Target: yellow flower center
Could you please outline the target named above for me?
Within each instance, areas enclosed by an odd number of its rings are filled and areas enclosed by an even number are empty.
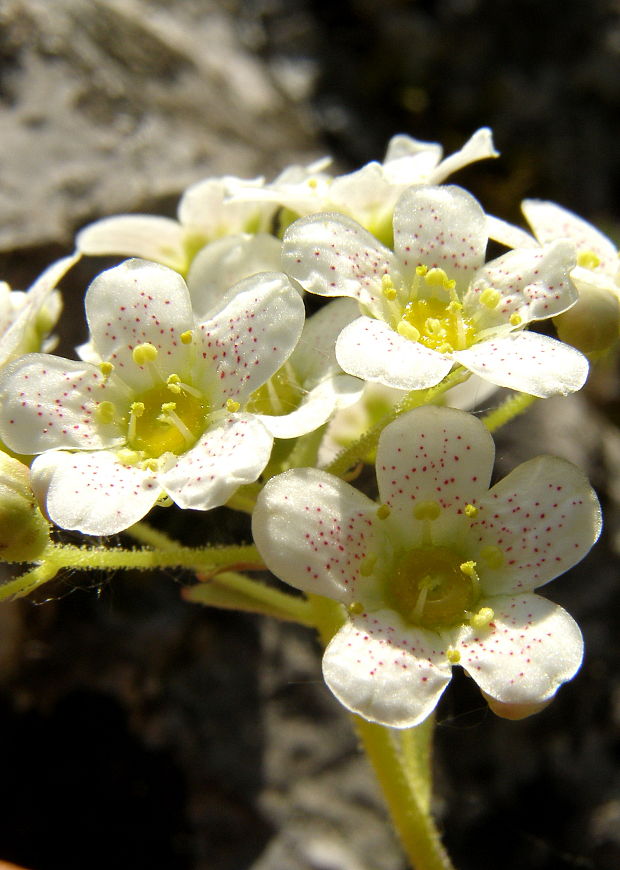
[[[387,579],[386,596],[388,605],[399,613],[409,623],[426,628],[433,629],[453,626],[467,622],[479,596],[479,584],[474,562],[463,562],[462,557],[445,547],[429,547],[409,551],[398,560],[393,575]]]
[[[181,389],[177,392],[171,392],[169,385],[162,384],[154,387],[141,395],[131,406],[129,419],[127,443],[129,448],[149,458],[156,459],[168,452],[178,455],[184,453],[194,445],[206,428],[206,418],[209,411],[209,404],[206,398],[196,390]]]

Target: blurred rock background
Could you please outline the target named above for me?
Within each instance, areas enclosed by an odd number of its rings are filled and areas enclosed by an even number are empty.
[[[382,0],[175,0],[0,0],[0,277],[24,289],[52,259],[70,250],[74,231],[104,214],[138,210],[172,215],[183,187],[209,174],[272,175],[287,164],[332,152],[343,171],[382,155],[389,136],[402,131],[456,150],[479,125],[492,126],[502,159],[468,168],[457,177],[493,212],[517,221],[519,200],[527,196],[555,199],[618,236],[620,179],[620,5],[617,0]],[[404,870],[403,860],[385,822],[380,798],[344,715],[321,682],[318,646],[307,631],[241,616],[206,611],[183,602],[179,592],[190,576],[62,576],[37,599],[0,607],[0,739],[2,766],[0,857],[36,870],[147,870]],[[587,561],[549,589],[551,597],[571,610],[585,632],[588,653],[581,673],[546,711],[522,723],[507,723],[490,715],[469,679],[458,677],[437,711],[437,812],[457,868],[517,870],[616,870],[620,865],[620,600],[618,574],[620,471],[618,368],[611,362],[577,398],[541,404],[498,437],[498,472],[542,451],[554,452],[582,465],[597,486],[606,512],[605,538]],[[186,517],[160,511],[159,520],[187,543],[230,536],[230,517],[225,509]],[[65,344],[84,336],[80,297],[101,262],[80,264],[66,282]]]

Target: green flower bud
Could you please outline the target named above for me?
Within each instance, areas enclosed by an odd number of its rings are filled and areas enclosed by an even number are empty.
[[[28,467],[0,451],[0,559],[9,562],[34,562],[42,553],[49,543],[49,525],[39,509],[30,485],[29,472]]]

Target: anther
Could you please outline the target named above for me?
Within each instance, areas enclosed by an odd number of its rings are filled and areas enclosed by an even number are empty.
[[[441,512],[441,507],[436,501],[424,501],[414,506],[413,513],[416,520],[436,520],[439,516]]]
[[[158,355],[158,351],[156,347],[150,343],[146,342],[135,347],[132,352],[132,358],[135,364],[139,366],[143,366],[148,363],[156,360]]]
[[[420,333],[418,329],[411,324],[406,319],[401,319],[397,325],[396,330],[401,336],[411,341],[415,342],[419,341]]]
[[[510,316],[509,321],[512,326],[517,326],[521,325],[523,321],[520,315],[515,312]]]
[[[464,512],[467,517],[471,519],[475,518],[478,514],[478,509],[475,505],[471,504],[467,504],[464,509]]]
[[[387,518],[391,512],[391,508],[386,504],[382,504],[376,509],[376,514],[377,518],[382,520]]]
[[[479,300],[482,305],[490,310],[495,309],[501,300],[501,294],[496,289],[488,287],[480,294]]]
[[[347,608],[348,612],[352,615],[361,615],[364,611],[365,608],[361,602],[353,602]]]
[[[488,607],[482,607],[479,611],[471,616],[469,621],[472,627],[478,630],[489,627],[495,616],[493,609]]]
[[[599,266],[601,262],[600,258],[592,251],[582,251],[577,256],[577,265],[584,268],[593,269]]]
[[[458,664],[461,659],[461,655],[459,651],[454,649],[448,649],[446,652],[446,656],[448,660],[451,664]]]
[[[468,561],[460,564],[459,568],[462,573],[472,579],[477,579],[476,565],[476,561]]]
[[[428,267],[422,264],[417,266],[415,271],[418,276],[422,277],[426,275],[428,271]]]
[[[102,361],[99,365],[100,370],[104,378],[108,378],[114,369],[114,365],[108,361]]]
[[[389,301],[393,301],[397,297],[397,293],[392,280],[390,276],[385,273],[382,277],[382,293],[385,298]]]
[[[230,398],[228,398],[226,402],[226,408],[228,412],[233,413],[237,412],[240,407],[240,403]]]
[[[103,424],[108,424],[114,422],[116,415],[116,407],[109,401],[104,401],[99,403],[95,412],[98,421]]]
[[[187,345],[191,343],[193,338],[193,334],[191,330],[187,330],[180,335],[180,339],[183,344]]]
[[[450,285],[455,286],[455,282],[450,282],[446,273],[442,268],[433,267],[425,273],[425,282],[430,286],[441,287],[445,289],[451,289]]]

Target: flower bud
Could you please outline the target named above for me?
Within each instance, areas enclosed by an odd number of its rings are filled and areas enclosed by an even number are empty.
[[[612,348],[618,340],[620,332],[620,303],[617,296],[609,289],[591,284],[583,284],[579,282],[579,299],[573,307],[553,319],[559,338],[586,354],[600,354]]]
[[[0,452],[0,560],[11,562],[27,562],[36,560],[49,543],[49,525],[38,508],[30,483],[28,467],[4,453]]]

